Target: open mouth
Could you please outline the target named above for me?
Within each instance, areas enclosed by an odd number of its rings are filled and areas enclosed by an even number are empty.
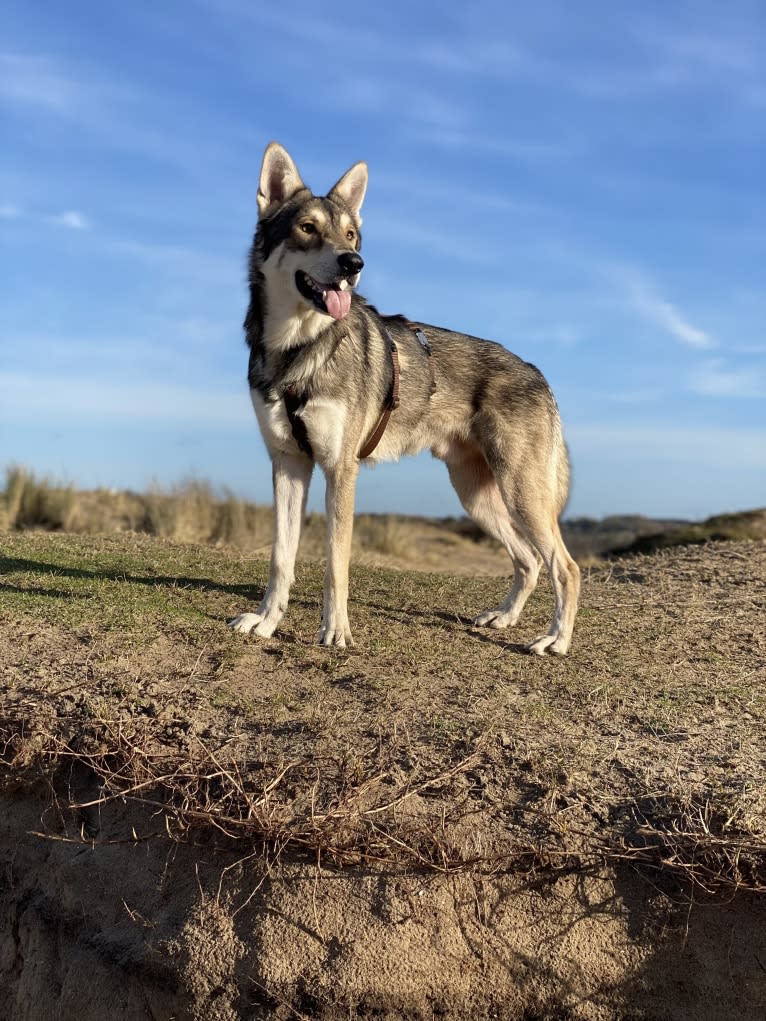
[[[303,271],[298,270],[295,275],[295,281],[298,291],[321,312],[330,315],[333,319],[340,320],[348,314],[351,304],[351,289],[341,290],[341,281],[330,283],[321,283]]]

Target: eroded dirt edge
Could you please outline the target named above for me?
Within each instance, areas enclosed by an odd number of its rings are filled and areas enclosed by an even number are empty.
[[[766,1009],[766,928],[762,900],[745,894],[725,903],[691,903],[680,887],[660,889],[631,865],[540,873],[480,875],[463,872],[451,876],[392,868],[333,868],[264,849],[228,846],[211,832],[190,830],[182,842],[170,838],[160,809],[117,800],[99,806],[97,841],[56,806],[97,793],[94,777],[76,769],[58,790],[29,786],[5,792],[0,810],[0,984],[4,991],[0,1018],[20,1021],[56,1017],[230,1021],[266,1018],[464,1018],[679,1019],[762,1018]]]

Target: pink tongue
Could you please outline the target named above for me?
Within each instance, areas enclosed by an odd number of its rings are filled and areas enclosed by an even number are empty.
[[[333,319],[338,320],[342,319],[348,314],[351,304],[351,291],[341,291],[328,288],[324,295],[324,299],[328,313]]]

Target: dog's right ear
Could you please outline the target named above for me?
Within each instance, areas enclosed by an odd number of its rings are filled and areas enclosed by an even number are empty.
[[[279,143],[271,142],[267,147],[264,154],[257,197],[257,201],[260,217],[264,216],[270,207],[280,205],[305,186],[295,164],[289,154]]]

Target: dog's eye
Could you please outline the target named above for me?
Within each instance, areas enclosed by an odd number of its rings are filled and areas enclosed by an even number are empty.
[[[350,229],[346,232],[346,236],[347,240],[352,241],[356,238],[356,234],[355,230],[351,229]]]
[[[300,224],[300,228],[302,232],[308,235],[312,235],[316,233],[316,227],[314,223],[310,221]]]

